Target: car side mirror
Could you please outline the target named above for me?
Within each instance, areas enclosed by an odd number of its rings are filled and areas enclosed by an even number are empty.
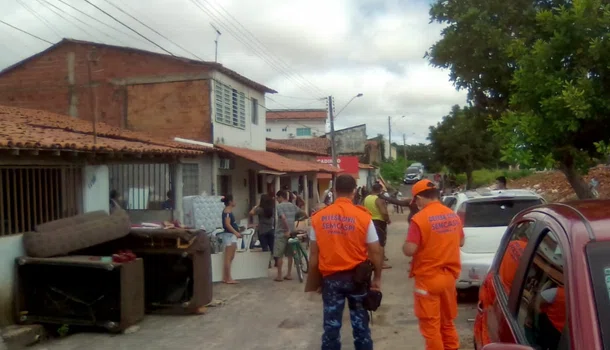
[[[486,345],[481,349],[484,350],[534,350],[532,347],[524,345],[513,344],[503,343],[493,343],[491,344]]]

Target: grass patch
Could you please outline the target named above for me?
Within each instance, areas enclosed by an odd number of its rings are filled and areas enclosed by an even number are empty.
[[[510,181],[518,179],[529,176],[533,173],[532,171],[527,169],[517,170],[512,171],[504,169],[497,169],[493,170],[489,169],[481,169],[473,172],[473,184],[474,188],[482,187],[491,185],[495,183],[495,179],[500,176],[505,176],[509,183],[508,185],[510,186]],[[461,186],[466,184],[466,174],[460,174],[456,176],[456,180],[457,184]]]

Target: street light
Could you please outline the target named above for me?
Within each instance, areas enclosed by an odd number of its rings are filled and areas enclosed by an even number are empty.
[[[362,97],[363,95],[364,94],[360,93],[350,99],[346,105],[334,116],[336,118],[350,103],[356,98]]]
[[[333,114],[333,100],[332,96],[329,96],[328,99],[330,125],[331,150],[332,162],[334,167],[338,167],[337,161],[337,157],[335,143],[335,139],[334,120],[335,116]],[[363,96],[362,92],[358,94],[351,98],[345,106],[341,109],[337,115],[340,113],[355,99]],[[333,180],[332,186],[333,194],[333,203],[336,197],[336,182],[334,177]]]

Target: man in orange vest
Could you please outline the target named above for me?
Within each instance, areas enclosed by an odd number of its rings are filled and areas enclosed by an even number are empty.
[[[412,257],[410,277],[415,279],[414,294],[414,304],[415,314],[419,320],[420,331],[425,340],[427,350],[450,350],[459,349],[459,339],[454,322],[457,315],[457,294],[455,286],[461,270],[460,248],[464,243],[464,236],[463,227],[459,216],[439,201],[439,190],[431,181],[423,179],[412,186],[412,196],[420,211],[412,217],[403,251],[406,256]]]
[[[370,289],[380,290],[383,253],[371,215],[365,207],[355,206],[352,201],[356,187],[356,180],[351,175],[341,175],[337,177],[335,186],[337,197],[334,203],[315,213],[312,218],[312,228],[310,234],[310,272],[319,270],[322,276],[322,291],[324,320],[321,350],[335,350],[341,348],[340,333],[344,308],[347,298],[353,332],[355,350],[373,350],[373,344],[369,324],[369,316],[363,305],[367,291],[354,282],[355,271],[369,260],[374,266],[374,274]]]

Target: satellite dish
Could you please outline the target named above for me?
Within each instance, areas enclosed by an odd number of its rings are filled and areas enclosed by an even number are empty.
[[[270,184],[274,182],[274,176],[272,175],[268,175],[267,178],[267,183]]]

